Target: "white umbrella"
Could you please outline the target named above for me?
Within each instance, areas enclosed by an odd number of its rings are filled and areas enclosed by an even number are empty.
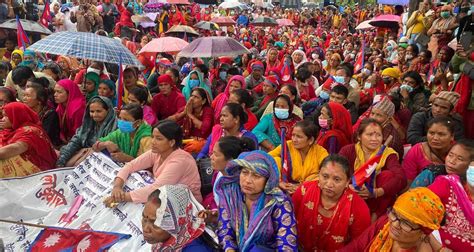
[[[354,29],[358,30],[362,30],[375,28],[375,27],[369,24],[372,20],[367,20],[362,22]]]
[[[225,2],[221,3],[218,7],[220,8],[227,9],[240,8],[243,4],[237,1],[231,1],[229,2]]]

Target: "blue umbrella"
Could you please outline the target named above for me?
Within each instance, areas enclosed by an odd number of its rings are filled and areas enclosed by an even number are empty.
[[[114,63],[118,64],[121,56],[122,60],[122,64],[140,67],[143,67],[136,57],[118,40],[102,36],[97,35],[93,33],[79,32],[58,32],[50,35],[31,45],[28,49],[38,52],[79,58],[92,60],[101,62]]]

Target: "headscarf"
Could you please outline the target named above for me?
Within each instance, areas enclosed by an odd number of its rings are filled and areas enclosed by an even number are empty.
[[[211,96],[211,100],[212,98],[212,92],[208,86],[206,84],[203,79],[203,74],[200,72],[196,70],[192,70],[188,75],[183,81],[184,85],[185,85],[182,91],[182,93],[185,97],[186,101],[188,101],[190,97],[192,91],[189,83],[190,79],[190,77],[193,73],[197,75],[198,76],[199,84],[197,87],[199,87],[204,88]]]
[[[170,234],[172,236],[165,242],[152,245],[152,251],[181,251],[183,247],[201,235],[204,231],[205,227],[205,223],[203,219],[197,217],[199,211],[204,209],[194,197],[190,190],[184,185],[165,185],[158,188],[160,191],[159,198],[161,202],[160,206],[156,211],[156,219],[154,224]]]
[[[117,105],[116,88],[116,87],[115,83],[111,80],[107,79],[103,80],[101,80],[99,84],[102,83],[107,85],[109,89],[111,89],[113,92],[113,96],[112,98],[108,98],[111,100],[114,107]]]
[[[16,66],[13,60],[12,59],[14,54],[18,54],[21,58],[22,62],[24,57],[23,54],[24,56],[24,54],[22,50],[18,49],[17,49],[13,51],[11,55],[11,58],[10,63],[12,67],[13,68],[17,67]],[[21,65],[21,62],[20,63]]]
[[[235,75],[229,80],[225,89],[224,93],[219,94],[213,102],[212,105],[213,108],[215,113],[214,118],[214,122],[219,122],[220,112],[222,109],[227,103],[230,96],[230,84],[234,81],[239,81],[241,84],[241,89],[246,89],[246,84],[245,79],[243,76],[239,75]]]
[[[86,103],[85,99],[81,91],[77,85],[73,81],[69,79],[63,79],[56,83],[64,88],[68,93],[68,100],[66,105],[58,104],[56,111],[59,117],[62,134],[68,133],[62,137],[66,139],[73,136],[76,130],[73,124],[78,121],[82,121],[83,117],[85,111]]]
[[[23,61],[18,65],[21,66],[26,66],[33,70],[34,71],[38,69],[42,69],[44,65],[40,62],[38,61],[36,53],[33,51],[28,49],[24,51],[23,55]],[[31,56],[33,58],[30,62],[30,60],[24,60],[24,58],[27,56]]]
[[[295,69],[298,69],[298,67],[307,62],[307,58],[305,54],[302,50],[295,50],[292,54],[291,56],[293,63]],[[296,63],[293,58],[296,54],[301,54],[302,56],[303,57],[301,62],[300,63]]]
[[[79,68],[79,63],[76,58],[63,56],[59,55],[56,61],[56,63],[63,62],[67,65],[67,69],[66,70],[70,71],[70,70]]]
[[[440,198],[436,194],[426,187],[420,187],[411,189],[398,197],[394,204],[393,208],[399,215],[413,223],[421,226],[427,231],[424,233],[431,233],[432,230],[437,230],[439,229],[444,216],[445,210],[444,206]],[[390,222],[387,222],[383,228],[378,234],[372,242],[369,249],[370,252],[380,251],[381,252],[391,251],[393,243],[393,239],[389,236]]]
[[[100,78],[98,74],[94,72],[87,72],[85,76],[85,80],[91,80],[94,84],[94,90],[91,92],[86,94],[86,101],[88,101],[93,97],[97,96],[99,81],[100,83]]]
[[[330,137],[335,136],[337,139],[340,148],[350,143],[352,138],[352,127],[351,118],[349,113],[345,107],[338,103],[334,102],[329,102],[328,106],[331,112],[332,118],[332,128],[326,131],[321,131],[317,141],[318,144],[324,147],[327,147],[327,142]]]
[[[253,245],[274,235],[272,219],[272,213],[277,203],[282,201],[287,197],[279,187],[279,180],[280,174],[277,165],[272,157],[265,152],[258,150],[254,151],[241,153],[238,158],[229,162],[226,168],[227,176],[221,177],[216,184],[216,192],[220,200],[220,204],[228,214],[232,228],[236,234],[236,241],[240,251],[247,251]],[[244,202],[244,195],[241,190],[239,182],[242,168],[248,169],[268,179],[263,191],[253,206],[250,213],[247,212],[247,208]]]

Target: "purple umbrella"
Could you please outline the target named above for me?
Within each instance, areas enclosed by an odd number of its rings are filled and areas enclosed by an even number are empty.
[[[241,43],[234,39],[229,37],[214,37],[205,37],[199,38],[190,43],[189,45],[182,49],[178,55],[179,57],[198,58],[211,58],[225,56],[235,57],[244,54],[251,52],[241,44]]]
[[[401,20],[401,17],[396,15],[380,15],[376,17],[372,19],[373,20],[369,22],[369,24],[375,27],[394,28],[398,28]]]

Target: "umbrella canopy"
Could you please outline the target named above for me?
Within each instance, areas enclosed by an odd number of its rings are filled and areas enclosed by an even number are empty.
[[[146,28],[155,27],[156,25],[154,21],[159,13],[155,12],[148,12],[150,13],[145,13],[145,16],[149,18],[149,19],[153,21],[149,22],[140,22],[140,26],[143,26],[141,27]]]
[[[144,5],[144,9],[143,7],[145,13],[152,13],[161,11],[165,3],[161,2],[158,0],[151,0],[146,4]]]
[[[194,26],[197,28],[205,30],[219,30],[219,26],[216,24],[212,22],[204,21],[200,21]]]
[[[236,23],[232,18],[227,16],[222,16],[224,17],[213,17],[215,18],[211,19],[211,22],[215,23],[221,26],[231,26],[236,24]]]
[[[279,26],[293,26],[295,25],[291,20],[287,19],[277,19],[276,22],[277,22]]]
[[[274,26],[278,26],[277,20],[276,22],[275,19],[268,17],[259,17],[255,19],[251,24],[255,26],[267,26],[271,27]]]
[[[182,5],[190,5],[190,2],[187,0],[168,0],[165,2],[169,4]]]
[[[218,7],[224,9],[229,9],[240,8],[243,4],[237,1],[228,1],[230,2],[225,2],[221,3]]]
[[[171,35],[181,35],[185,34],[188,36],[199,36],[199,34],[196,30],[189,26],[183,25],[176,25],[172,27],[164,34]]]
[[[310,9],[315,8],[320,8],[320,4],[312,2],[307,2],[309,3],[306,3],[302,6],[306,8],[312,8]]]
[[[154,56],[157,54],[155,53],[168,52],[166,53],[178,52],[185,48],[189,43],[179,38],[171,37],[159,37],[161,38],[156,38],[151,41],[144,46],[140,51],[139,54],[143,54],[146,56]]]
[[[371,25],[376,27],[391,28],[397,28],[399,27],[399,23],[401,19],[401,17],[396,15],[379,15],[371,20],[369,23]]]
[[[256,6],[268,9],[276,7],[270,2],[260,2],[255,4]]]
[[[375,28],[374,26],[370,25],[370,22],[373,20],[367,20],[362,22],[354,29],[358,30],[362,30]]]
[[[28,32],[39,33],[48,35],[53,33],[48,29],[44,27],[38,22],[36,22],[24,19],[20,19],[21,24],[24,30]],[[0,24],[0,28],[17,30],[17,26],[16,19],[10,19]]]
[[[81,32],[68,32],[67,31],[54,33],[40,40],[29,47],[28,49],[38,52],[56,55],[60,55],[92,60],[96,61],[112,63],[119,63],[120,57],[122,60],[122,64],[136,66],[141,68],[142,66],[135,56],[118,40],[102,36],[97,35],[93,33]]]
[[[142,23],[155,22],[147,15],[135,15],[131,16],[131,18],[132,22],[137,23]]]
[[[218,37],[212,36],[210,37],[205,37],[199,38],[193,41],[178,54],[179,57],[202,58],[209,58],[225,56],[234,57],[251,52],[241,44],[241,43],[234,39],[229,37]]]

